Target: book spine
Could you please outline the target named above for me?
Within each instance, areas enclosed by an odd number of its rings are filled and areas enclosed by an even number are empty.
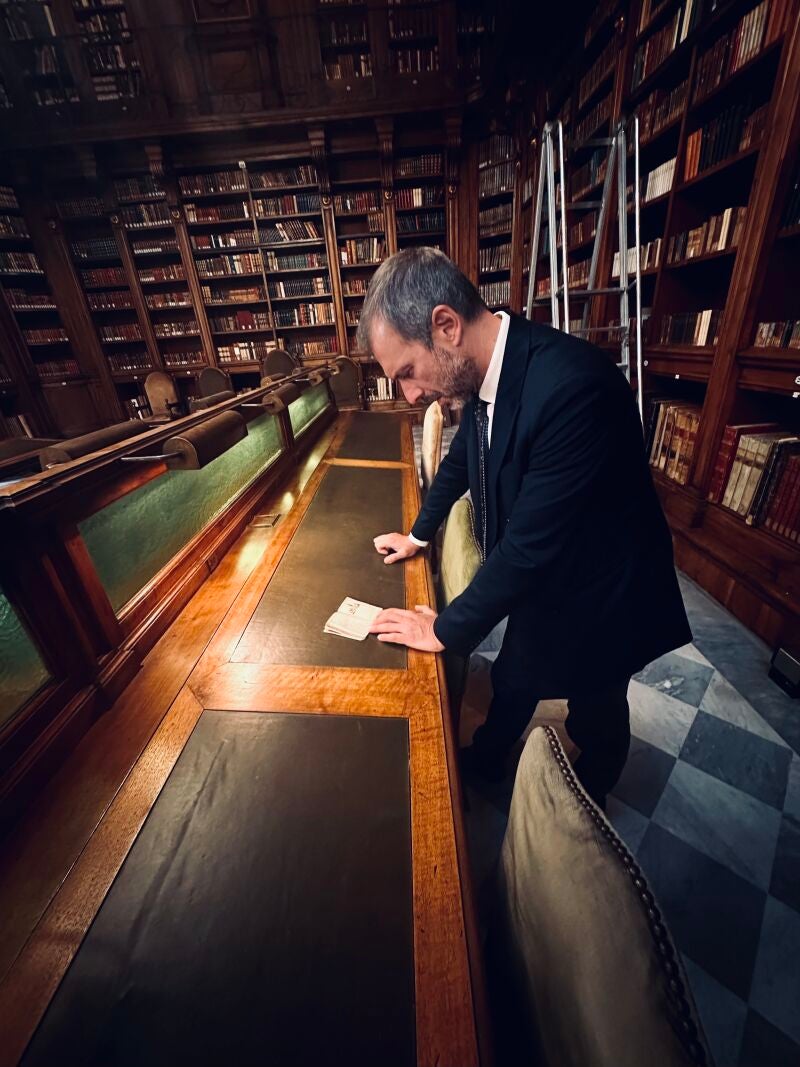
[[[789,473],[784,491],[784,504],[779,514],[776,518],[776,533],[780,536],[786,538],[793,510],[797,504],[800,493],[800,457],[792,456],[789,461],[788,468]]]

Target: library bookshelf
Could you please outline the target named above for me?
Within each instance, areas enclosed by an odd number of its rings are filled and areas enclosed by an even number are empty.
[[[800,162],[800,40],[796,0],[767,0],[763,3],[636,0],[601,5],[587,26],[572,80],[560,92],[537,97],[538,115],[563,118],[567,143],[567,202],[599,193],[606,151],[582,144],[636,114],[640,125],[644,431],[655,483],[672,528],[678,564],[773,646],[783,643],[800,652],[800,560],[797,512],[800,473],[795,440],[800,432],[800,306],[793,278],[800,264],[798,181]],[[580,286],[588,265],[596,221],[577,211],[568,217],[568,260],[571,285]],[[600,235],[598,286],[616,283],[620,268],[615,226]],[[592,306],[591,326],[613,327],[616,309],[609,299]],[[629,204],[632,198],[632,167],[628,166]],[[633,245],[632,214],[629,210],[629,248]],[[536,312],[549,322],[549,307]]]

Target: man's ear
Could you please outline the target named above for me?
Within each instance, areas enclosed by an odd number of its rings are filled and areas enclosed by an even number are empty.
[[[460,317],[452,308],[445,304],[435,305],[431,315],[432,333],[432,343],[451,347],[460,345],[463,335],[463,325]]]

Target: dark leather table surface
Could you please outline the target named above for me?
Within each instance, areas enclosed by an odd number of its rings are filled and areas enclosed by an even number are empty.
[[[352,420],[337,454],[337,458],[346,459],[360,459],[376,461],[401,461],[401,427],[405,416],[382,413],[357,412],[352,415]]]
[[[25,1067],[184,1067],[257,1064],[269,1067],[404,1067],[415,1062],[412,884],[407,720],[397,718],[206,711],[202,714],[21,1061]]]
[[[379,642],[373,634],[361,642],[323,633],[324,623],[347,596],[381,607],[405,607],[403,565],[386,565],[374,549],[373,540],[377,534],[403,529],[402,502],[402,469],[330,466],[279,564],[235,650],[232,661],[317,666],[405,669],[407,661],[406,648]]]

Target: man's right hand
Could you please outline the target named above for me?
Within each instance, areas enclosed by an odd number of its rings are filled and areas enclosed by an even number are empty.
[[[387,533],[374,538],[374,544],[377,551],[385,556],[384,563],[389,564],[414,556],[420,549],[408,536],[397,532]]]

